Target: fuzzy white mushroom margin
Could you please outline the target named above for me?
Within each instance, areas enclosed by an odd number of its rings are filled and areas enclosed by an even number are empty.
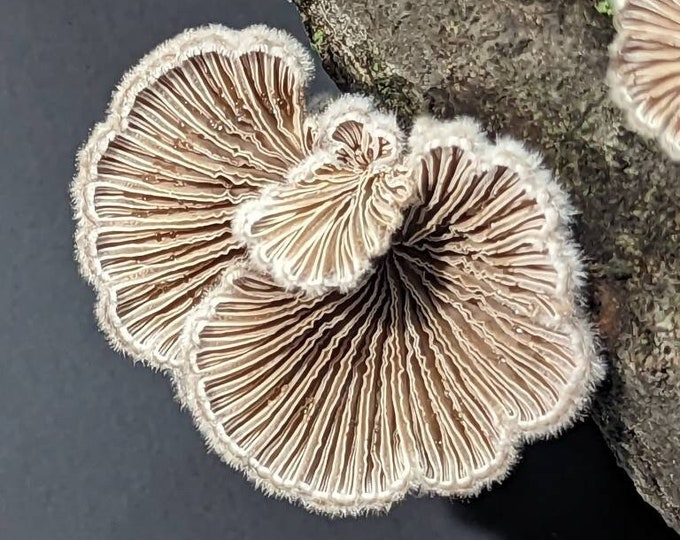
[[[113,140],[127,129],[129,117],[138,95],[161,77],[191,58],[202,54],[215,53],[234,59],[250,52],[263,52],[280,58],[296,77],[303,93],[314,71],[311,57],[301,44],[287,33],[259,25],[237,30],[218,25],[211,25],[186,31],[164,42],[149,53],[123,77],[110,102],[106,119],[94,127],[88,140],[79,152],[77,160],[77,173],[71,185],[71,199],[76,222],[75,251],[81,274],[94,288],[97,294],[95,311],[100,328],[116,351],[124,352],[154,368],[165,369],[179,364],[181,359],[168,357],[158,351],[139,342],[126,330],[116,312],[117,292],[110,285],[110,277],[102,267],[97,254],[98,220],[94,210],[94,196],[98,174],[98,164]]]
[[[545,215],[545,223],[539,235],[530,240],[545,251],[557,274],[555,298],[566,307],[560,316],[540,322],[571,337],[571,355],[576,366],[564,392],[550,412],[527,423],[520,423],[502,410],[492,411],[498,422],[500,442],[496,458],[475,476],[467,478],[462,485],[438,485],[428,481],[417,467],[412,465],[404,476],[388,490],[353,498],[339,493],[330,495],[316,492],[303,482],[288,481],[278,476],[249,455],[229,436],[211,410],[209,399],[200,388],[200,376],[196,364],[201,331],[213,317],[221,301],[228,296],[235,280],[253,270],[246,262],[225,272],[220,281],[204,298],[188,322],[182,339],[187,361],[179,374],[186,392],[182,397],[209,446],[226,463],[244,473],[246,477],[267,494],[299,503],[308,510],[330,516],[350,516],[385,512],[409,493],[462,497],[473,496],[494,483],[502,481],[519,458],[519,450],[525,442],[554,435],[570,426],[578,419],[590,402],[590,397],[605,373],[592,327],[584,316],[581,295],[585,274],[579,249],[572,239],[569,227],[574,211],[565,194],[542,164],[540,156],[527,151],[520,143],[508,138],[499,139],[495,145],[489,142],[476,122],[466,118],[446,123],[423,117],[415,123],[408,144],[407,165],[414,169],[420,157],[433,148],[454,146],[472,153],[479,159],[480,170],[489,170],[497,166],[507,167],[519,174],[526,193],[535,199]]]
[[[622,22],[622,18],[627,9],[632,9],[630,0],[613,0],[612,5],[614,13],[613,20],[616,31],[615,38],[609,47],[609,55],[610,59],[606,77],[606,82],[610,89],[609,93],[612,100],[624,113],[626,121],[630,129],[647,139],[655,139],[663,151],[674,161],[680,161],[680,132],[673,136],[670,131],[662,125],[653,125],[644,110],[640,101],[633,98],[626,83],[617,69],[617,65],[622,62],[622,55],[625,45],[629,39],[635,39],[644,40],[644,33],[637,36],[625,28]],[[680,55],[680,5],[678,5],[678,44],[675,48],[668,44],[669,49],[677,49],[676,57]],[[680,85],[677,90],[680,95]]]

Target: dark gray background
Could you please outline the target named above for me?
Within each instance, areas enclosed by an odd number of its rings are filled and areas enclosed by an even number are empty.
[[[582,423],[556,440],[527,447],[523,460],[506,483],[470,502],[450,502],[441,498],[408,499],[386,516],[334,521],[308,513],[285,502],[267,498],[207,452],[187,413],[180,412],[165,378],[112,352],[96,329],[92,313],[93,293],[79,278],[72,257],[72,222],[67,194],[75,154],[92,124],[102,119],[109,95],[122,74],[153,46],[185,28],[214,21],[236,27],[262,22],[286,29],[307,42],[295,9],[284,0],[154,0],[108,1],[0,0],[0,299],[0,536],[0,540],[219,539],[348,538],[395,539],[408,538],[505,539],[660,539],[676,537],[634,491],[628,478],[618,469],[592,422]],[[320,71],[311,91],[336,91],[328,78]]]

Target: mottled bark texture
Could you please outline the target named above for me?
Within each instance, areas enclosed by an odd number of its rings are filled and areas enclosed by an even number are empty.
[[[607,63],[607,47],[614,35],[610,19],[597,13],[589,0],[423,0],[294,0],[303,15],[313,44],[324,59],[325,66],[343,90],[363,92],[376,97],[381,105],[397,111],[405,124],[422,111],[442,117],[471,114],[493,133],[511,135],[542,151],[581,212],[576,233],[589,259],[592,307],[611,362],[610,377],[597,399],[593,413],[621,465],[628,471],[642,495],[663,514],[668,523],[680,531],[680,267],[680,168],[664,157],[653,142],[646,142],[625,128],[622,115],[611,103],[603,80]]]

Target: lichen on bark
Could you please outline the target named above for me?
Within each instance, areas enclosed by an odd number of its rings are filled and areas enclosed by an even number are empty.
[[[643,140],[625,128],[622,114],[611,103],[603,80],[607,63],[607,47],[614,35],[610,17],[598,13],[589,2],[540,0],[428,0],[424,2],[401,0],[294,0],[328,72],[343,90],[372,94],[381,105],[397,112],[404,126],[422,111],[446,118],[462,114],[476,116],[491,133],[513,135],[542,153],[580,210],[576,233],[589,261],[592,307],[610,362],[610,376],[594,404],[594,415],[621,465],[628,471],[641,494],[660,511],[670,525],[680,530],[680,363],[680,168],[664,157],[654,143]]]

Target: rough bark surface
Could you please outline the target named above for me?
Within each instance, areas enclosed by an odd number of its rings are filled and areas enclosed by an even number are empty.
[[[316,0],[293,0],[301,11],[314,46],[324,60],[326,68],[344,91],[357,91],[375,96],[382,105],[398,112],[405,126],[413,116],[426,111],[445,118],[463,114],[477,117],[491,133],[510,134],[542,152],[581,212],[576,232],[590,262],[593,311],[610,359],[610,378],[595,402],[594,415],[616,456],[642,494],[680,532],[680,217],[680,167],[662,156],[654,143],[646,142],[624,128],[622,114],[610,103],[603,80],[607,62],[607,47],[613,36],[611,19],[597,13],[589,0]]]

